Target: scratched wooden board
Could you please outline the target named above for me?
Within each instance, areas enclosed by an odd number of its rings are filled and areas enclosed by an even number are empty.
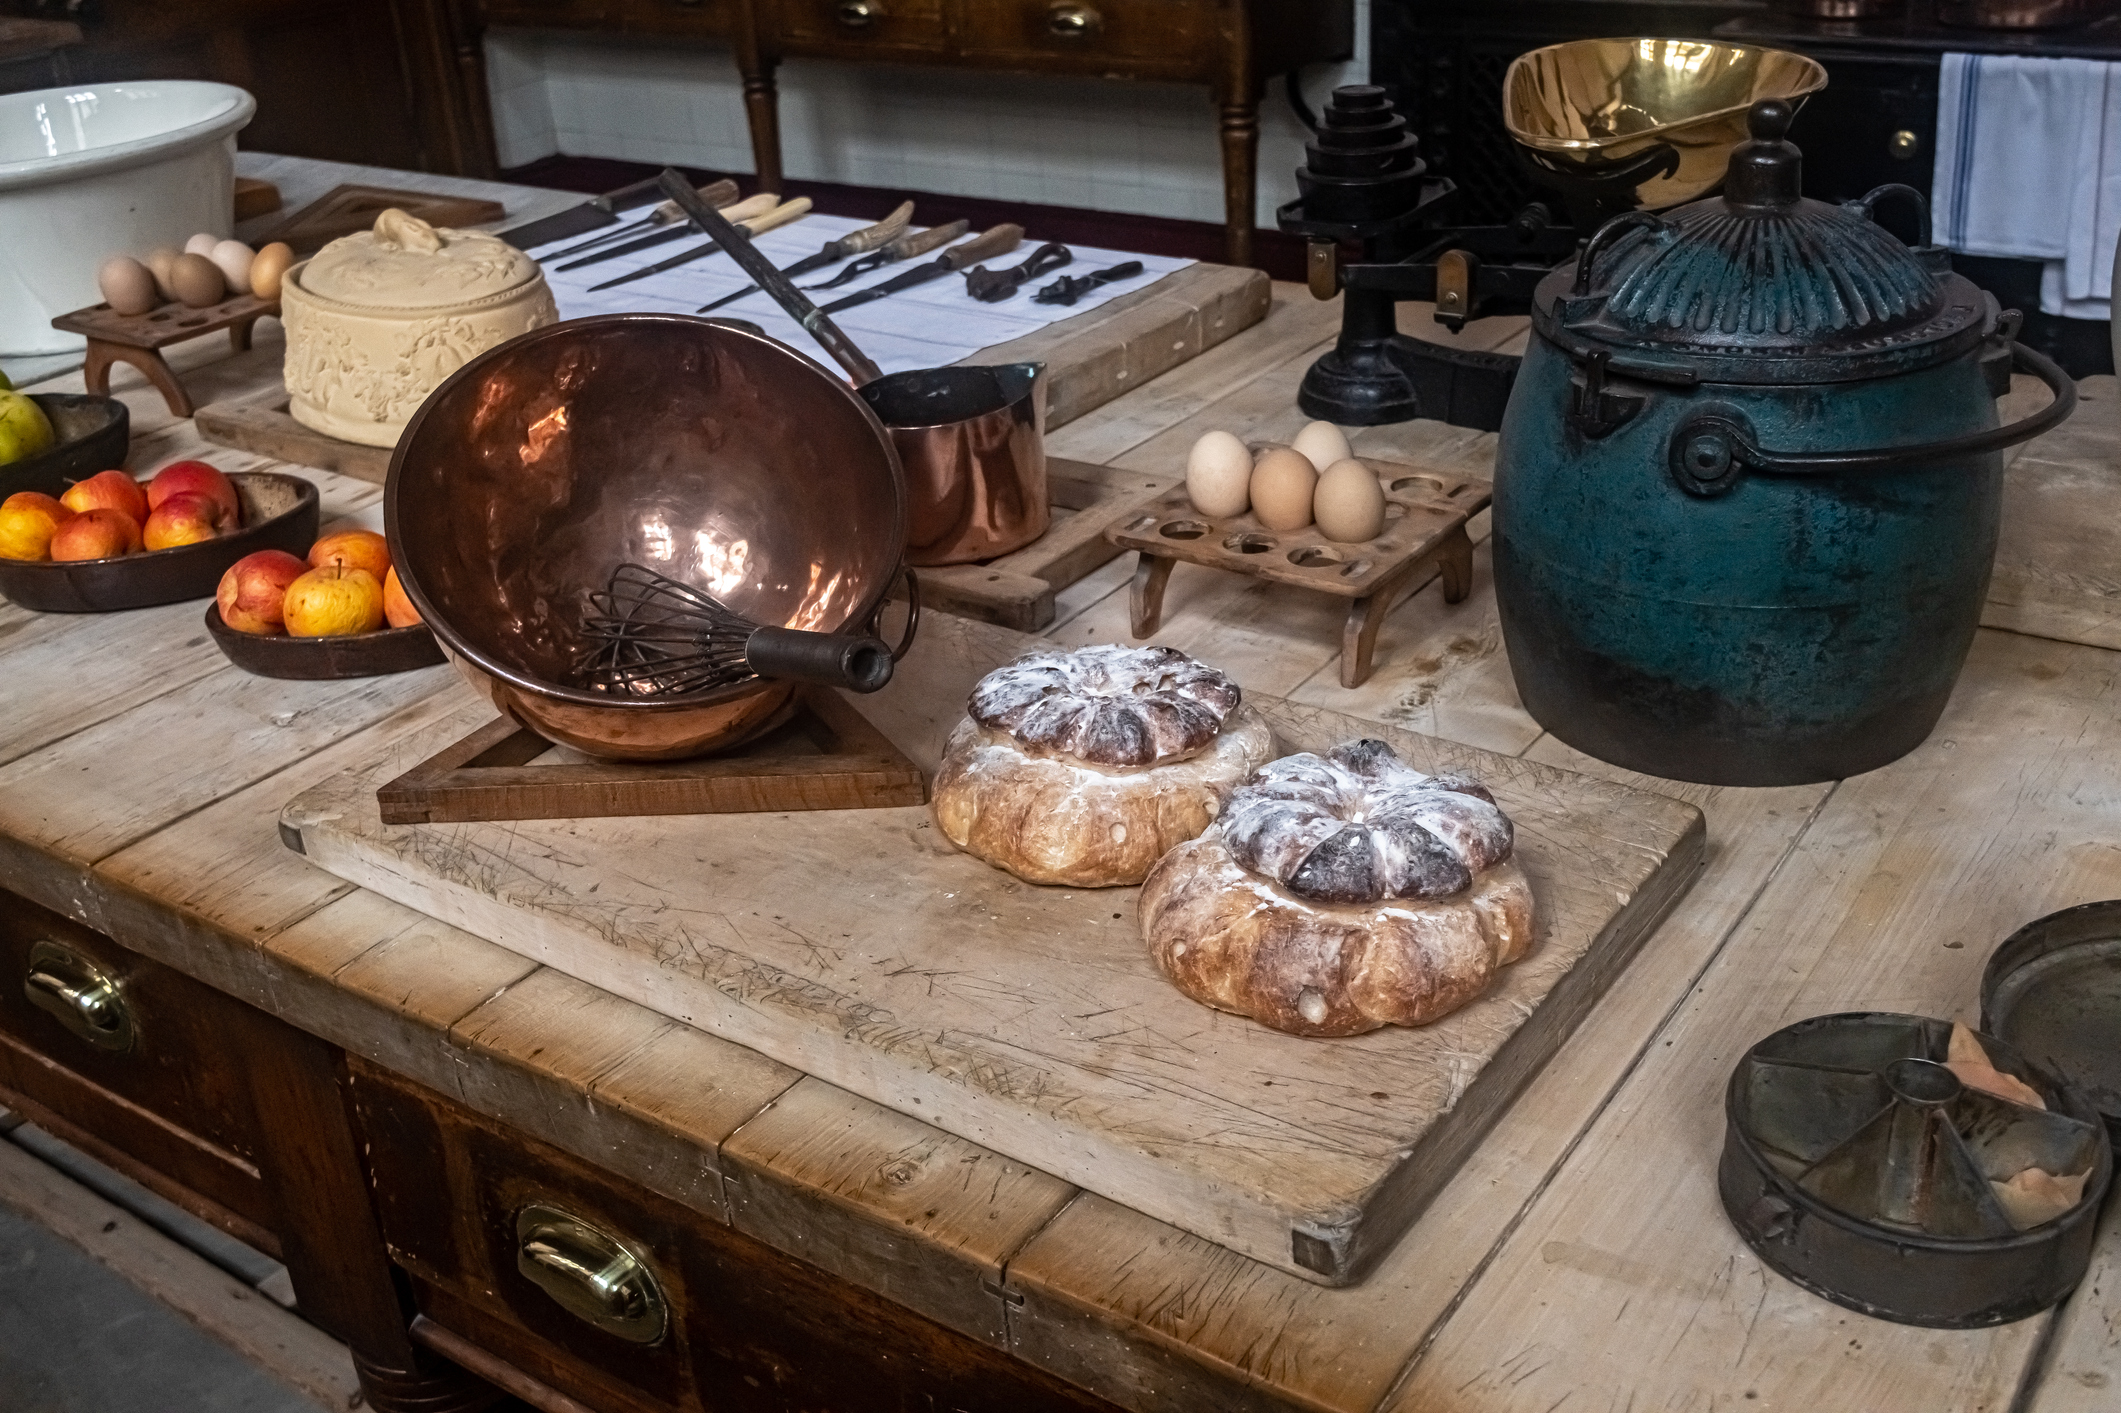
[[[315,864],[501,945],[1233,1249],[1329,1285],[1353,1280],[1395,1239],[1692,880],[1702,854],[1701,813],[1677,800],[1254,695],[1287,743],[1303,750],[1382,733],[1419,767],[1468,769],[1489,783],[1512,816],[1541,912],[1541,941],[1489,997],[1432,1026],[1330,1042],[1293,1039],[1195,1005],[1159,979],[1134,930],[1134,891],[1033,888],[951,849],[921,809],[703,819],[382,827],[374,800],[378,773],[352,771],[298,795],[282,816]],[[961,620],[937,619],[889,689],[861,706],[916,762],[933,763],[973,680],[1032,640]]]

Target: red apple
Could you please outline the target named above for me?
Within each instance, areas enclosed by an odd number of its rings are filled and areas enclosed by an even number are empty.
[[[48,561],[50,542],[58,527],[75,515],[57,499],[38,492],[24,491],[13,494],[0,504],[0,557],[28,561]]]
[[[224,623],[234,630],[261,636],[284,634],[283,604],[288,586],[307,572],[309,567],[298,557],[281,550],[262,550],[239,559],[225,572],[217,588],[216,601]]]
[[[381,583],[393,566],[385,536],[363,530],[348,530],[328,535],[316,541],[309,550],[308,561],[312,568],[335,567],[366,570]]]
[[[94,507],[79,513],[58,527],[50,543],[51,558],[56,561],[78,561],[111,558],[139,551],[142,544],[141,532],[137,522],[124,512],[104,507]]]
[[[385,624],[381,581],[364,569],[330,565],[309,570],[288,586],[283,605],[285,627],[293,637],[320,637],[353,635],[373,631]]]
[[[151,510],[158,509],[172,496],[182,494],[202,495],[217,502],[222,513],[216,523],[225,530],[240,526],[240,502],[235,486],[229,478],[210,464],[195,459],[173,463],[159,470],[147,485],[147,499]]]
[[[142,530],[143,545],[148,550],[166,549],[211,540],[219,534],[224,515],[221,503],[199,494],[181,493],[166,497],[150,514]]]
[[[136,527],[146,519],[149,511],[146,497],[138,484],[123,470],[105,470],[74,484],[61,496],[62,503],[77,514],[100,508],[121,512],[130,518]]]
[[[409,627],[424,621],[405,591],[394,566],[386,575],[383,583],[385,620],[389,626],[395,628]]]

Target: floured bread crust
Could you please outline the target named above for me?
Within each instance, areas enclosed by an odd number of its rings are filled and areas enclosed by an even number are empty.
[[[1211,826],[1230,792],[1274,753],[1272,731],[1255,709],[1238,704],[1203,750],[1186,759],[1150,766],[1100,766],[1053,754],[1034,754],[1007,732],[967,718],[952,735],[932,787],[932,810],[939,826],[955,845],[1031,883],[1103,888],[1139,883],[1160,856]]]
[[[1186,759],[1204,750],[1242,700],[1238,686],[1222,673],[1172,648],[1101,645],[1072,651],[1035,653],[988,674],[976,686],[968,706],[969,716],[982,725],[1007,734],[1029,754],[1058,756],[1100,766],[1148,766]]]
[[[1403,763],[1381,742],[1363,741],[1276,761],[1235,791],[1215,829],[1160,858],[1144,882],[1137,916],[1157,965],[1176,986],[1198,1001],[1294,1034],[1325,1037],[1359,1034],[1387,1024],[1421,1025],[1454,1011],[1485,992],[1498,970],[1531,948],[1536,920],[1529,883],[1513,860],[1513,830],[1486,790],[1468,779],[1426,776]]]

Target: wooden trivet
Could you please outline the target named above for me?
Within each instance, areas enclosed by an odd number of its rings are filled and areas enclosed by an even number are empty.
[[[82,335],[88,340],[82,377],[88,392],[108,396],[110,368],[120,361],[137,367],[162,394],[173,416],[190,417],[194,410],[189,395],[158,350],[227,328],[233,352],[250,349],[253,326],[259,318],[279,315],[281,301],[244,294],[198,309],[178,303],[166,303],[145,314],[123,315],[103,303],[53,317],[52,327]]]
[[[307,255],[335,238],[371,228],[384,209],[397,208],[434,226],[458,228],[500,221],[505,213],[502,204],[489,200],[356,184],[342,184],[296,212],[258,239],[258,244],[280,241]]]
[[[1328,540],[1313,525],[1294,532],[1268,530],[1252,513],[1225,519],[1205,518],[1194,508],[1182,483],[1150,495],[1106,533],[1115,546],[1140,552],[1129,596],[1134,638],[1153,636],[1161,623],[1163,595],[1173,568],[1180,560],[1351,599],[1343,630],[1340,677],[1343,687],[1359,687],[1372,673],[1376,634],[1401,590],[1440,572],[1447,603],[1459,603],[1470,592],[1472,544],[1465,528],[1467,520],[1491,502],[1492,484],[1457,474],[1364,458],[1383,485],[1387,504],[1385,529],[1377,539],[1356,545]]]
[[[495,720],[377,790],[383,824],[406,824],[687,814],[811,811],[915,806],[928,800],[923,773],[884,735],[829,688],[801,692],[795,713],[785,724],[732,754],[672,763],[528,764],[551,745],[510,718]]]
[[[201,437],[210,442],[271,457],[276,460],[327,470],[380,485],[386,481],[394,448],[369,446],[332,437],[297,422],[290,413],[290,396],[275,375],[270,388],[207,404],[196,411],[195,426]]]

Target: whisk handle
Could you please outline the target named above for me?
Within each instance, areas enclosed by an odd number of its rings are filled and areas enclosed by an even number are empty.
[[[761,626],[746,641],[745,655],[748,666],[763,678],[828,685],[860,693],[874,692],[890,682],[895,664],[889,646],[874,636],[824,633]]]

